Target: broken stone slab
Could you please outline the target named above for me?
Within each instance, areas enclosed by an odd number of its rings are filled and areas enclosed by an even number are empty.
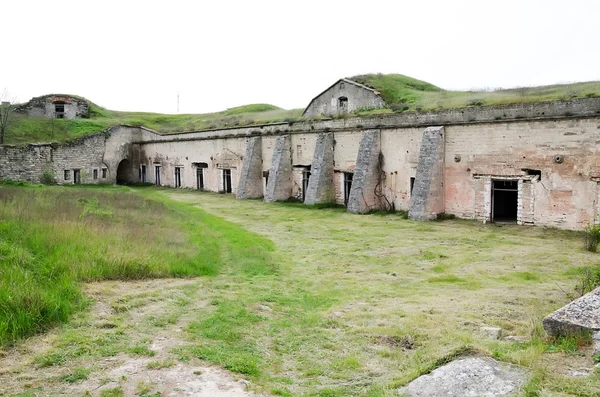
[[[503,340],[507,341],[521,343],[525,343],[530,341],[531,340],[530,338],[526,336],[514,335],[509,335],[503,338],[505,339]]]
[[[543,321],[543,327],[550,335],[555,336],[566,335],[589,331],[600,331],[600,287],[593,291],[575,300],[549,315]]]
[[[414,380],[405,387],[398,390],[401,396],[412,397],[496,397],[513,396],[517,394],[526,382],[527,373],[523,368],[513,365],[499,362],[489,358],[469,357],[456,360]]]
[[[498,327],[494,327],[484,326],[480,328],[480,332],[481,336],[487,339],[495,340],[499,340],[501,338],[502,334],[502,329]]]

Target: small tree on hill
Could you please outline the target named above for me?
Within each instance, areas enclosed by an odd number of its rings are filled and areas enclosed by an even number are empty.
[[[16,102],[13,98],[12,104],[9,98],[8,93],[5,89],[0,98],[0,144],[4,144],[4,142],[6,131],[9,125],[12,120],[12,116],[16,107],[15,102]]]

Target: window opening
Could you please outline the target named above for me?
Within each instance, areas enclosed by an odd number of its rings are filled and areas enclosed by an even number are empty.
[[[223,191],[226,193],[231,193],[232,191],[231,169],[223,169]]]
[[[70,178],[70,170],[64,170],[64,180],[69,180]]]
[[[60,119],[65,118],[65,103],[63,102],[56,102],[54,103],[55,109],[55,117]]]
[[[102,170],[102,177],[104,180],[107,176],[107,170],[108,169],[104,168]]]
[[[196,170],[197,185],[197,189],[200,190],[204,190],[204,173],[203,168],[198,167]]]
[[[492,211],[491,218],[493,222],[508,223],[517,223],[518,195],[518,180],[492,180]]]
[[[161,167],[159,166],[155,166],[155,185],[160,186],[161,184]]]
[[[411,177],[410,180],[410,196],[412,197],[413,190],[415,181],[415,177]]]
[[[344,205],[347,206],[348,204],[353,177],[353,173],[344,172]]]
[[[306,198],[306,194],[308,187],[309,181],[311,174],[310,170],[306,169],[302,171],[302,201],[304,202]]]
[[[96,180],[98,179],[98,171],[99,170],[95,169],[93,171],[93,179]]]
[[[140,180],[142,183],[146,183],[147,181],[147,172],[146,165],[141,165],[140,170]]]
[[[346,113],[348,110],[348,98],[343,96],[338,98],[338,112],[341,113]]]
[[[175,167],[175,187],[180,188],[181,186],[181,167]]]

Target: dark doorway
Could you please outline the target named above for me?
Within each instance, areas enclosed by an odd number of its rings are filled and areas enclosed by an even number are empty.
[[[306,198],[306,193],[308,188],[309,180],[311,173],[309,169],[305,169],[302,173],[302,201],[304,202]]]
[[[140,170],[140,179],[141,183],[146,183],[147,181],[147,174],[146,165],[141,165]]]
[[[353,177],[353,173],[344,172],[344,205],[347,207],[351,189]]]
[[[55,102],[54,101],[55,111],[55,118],[61,118],[59,119],[65,118],[65,102],[59,101]]]
[[[180,188],[182,186],[181,177],[182,171],[182,167],[175,167],[175,186],[176,188]]]
[[[413,190],[415,181],[415,177],[410,177],[410,196],[412,197]]]
[[[199,168],[196,169],[197,189],[203,191],[204,189],[204,168],[197,167]]]
[[[348,98],[343,96],[338,98],[338,113],[343,114],[348,112]]]
[[[517,223],[518,193],[518,180],[492,180],[492,212],[491,217],[493,222],[508,223]]]
[[[117,170],[116,183],[122,185],[134,182],[132,174],[132,169],[130,161],[124,158],[119,164]]]
[[[155,165],[155,185],[160,186],[161,184],[161,166]]]
[[[226,193],[232,193],[232,189],[231,170],[229,169],[224,169],[223,172],[223,191]]]
[[[74,184],[81,184],[81,173],[79,169],[74,169],[73,172],[73,178]]]

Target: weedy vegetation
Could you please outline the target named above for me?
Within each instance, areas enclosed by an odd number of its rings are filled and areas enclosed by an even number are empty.
[[[14,306],[1,306],[20,315],[1,317],[2,325],[13,318],[30,319],[10,327],[23,332],[4,333],[5,344],[63,321],[63,325],[54,331],[50,348],[37,354],[33,363],[38,370],[63,369],[60,385],[81,384],[98,375],[93,361],[122,353],[131,359],[144,360],[143,367],[152,373],[209,362],[248,378],[256,392],[281,396],[397,396],[397,387],[463,355],[483,355],[525,366],[532,374],[523,392],[527,396],[592,396],[600,394],[599,377],[571,378],[567,372],[588,359],[589,337],[548,339],[540,324],[543,316],[570,301],[563,291],[571,291],[597,256],[581,248],[580,233],[529,227],[487,225],[453,218],[428,224],[413,222],[395,214],[356,216],[338,208],[313,208],[292,203],[266,204],[257,200],[236,200],[228,195],[143,188],[113,188],[0,186],[0,228],[2,269],[12,269],[2,274],[2,304],[7,296],[21,297]],[[85,287],[112,309],[110,316],[95,319],[81,290],[82,281],[102,281]],[[480,333],[480,326],[501,326],[505,335],[521,336],[521,341],[483,339]],[[126,381],[112,380],[110,388],[102,389],[101,395],[123,395]],[[23,285],[42,309],[32,310],[31,301],[18,294]],[[189,280],[136,281],[137,279],[172,277],[199,277]],[[56,307],[64,307],[64,316],[40,317]],[[167,350],[152,347],[167,336],[172,340]],[[14,382],[13,374],[0,375],[0,382]],[[31,386],[54,387],[40,378]],[[138,392],[157,391],[142,384]]]
[[[239,106],[215,113],[195,114],[164,114],[141,112],[124,112],[106,109],[88,100],[89,108],[89,119],[54,119],[30,117],[22,114],[14,114],[14,119],[7,127],[5,142],[11,144],[20,144],[34,142],[59,142],[71,140],[93,133],[98,133],[114,125],[122,124],[147,127],[163,133],[173,133],[246,126],[271,123],[287,123],[286,127],[301,119],[303,109],[286,110],[270,104],[254,104]],[[398,113],[410,111],[422,111],[560,100],[600,97],[600,82],[596,81],[533,87],[523,87],[507,89],[477,89],[465,91],[446,90],[429,83],[399,74],[367,74],[350,77],[350,79],[379,91],[387,104],[383,109],[359,109],[353,114],[347,114],[339,117],[365,116]]]

